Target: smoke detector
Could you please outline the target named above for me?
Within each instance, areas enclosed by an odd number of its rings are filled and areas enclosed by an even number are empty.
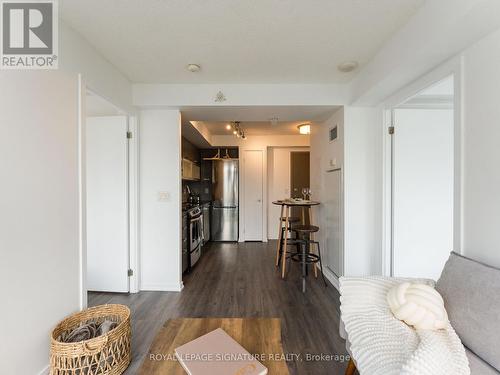
[[[187,70],[193,73],[198,72],[201,70],[201,66],[197,64],[188,64],[186,68],[187,68]]]
[[[337,67],[340,72],[347,73],[354,71],[359,65],[360,64],[356,61],[347,61],[338,65],[338,67]]]

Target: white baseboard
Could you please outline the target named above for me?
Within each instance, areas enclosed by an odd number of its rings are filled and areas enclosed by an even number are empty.
[[[181,292],[184,286],[183,282],[178,283],[180,284],[142,284],[140,290],[143,291],[156,291],[175,292]]]
[[[324,267],[323,270],[324,275],[332,284],[340,293],[340,288],[339,281],[337,277],[328,267]]]

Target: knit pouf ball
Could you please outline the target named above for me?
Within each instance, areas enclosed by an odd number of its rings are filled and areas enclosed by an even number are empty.
[[[430,330],[436,330],[446,328],[448,321],[448,316],[444,306],[444,301],[440,294],[432,287],[424,284],[405,282],[390,289],[387,295],[387,301],[393,314],[396,318],[417,329]]]

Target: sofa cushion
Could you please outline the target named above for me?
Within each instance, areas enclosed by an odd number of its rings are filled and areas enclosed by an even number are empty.
[[[445,266],[436,287],[443,297],[450,321],[465,346],[490,365],[500,372],[500,347],[499,343],[500,321],[500,270],[454,253],[452,253]]]
[[[466,349],[466,354],[469,362],[469,366],[471,371],[471,375],[499,375],[500,373],[493,368],[470,351]]]

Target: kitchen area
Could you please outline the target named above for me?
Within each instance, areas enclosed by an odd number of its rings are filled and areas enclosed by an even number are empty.
[[[239,153],[238,148],[208,148],[200,149],[183,136],[182,141],[182,268],[183,274],[188,273],[195,267],[208,249],[210,242],[237,242],[239,230]]]

